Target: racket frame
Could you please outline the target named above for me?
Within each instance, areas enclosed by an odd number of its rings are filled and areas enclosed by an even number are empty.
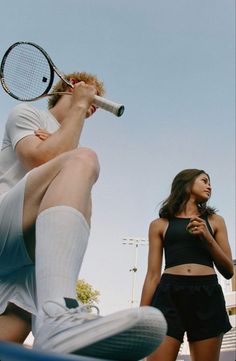
[[[0,79],[3,89],[12,97],[18,100],[26,102],[34,101],[47,96],[51,96],[55,94],[72,94],[68,92],[60,92],[48,93],[52,86],[54,81],[54,76],[56,72],[59,78],[67,84],[70,88],[74,88],[73,84],[71,84],[69,80],[67,80],[63,74],[56,66],[46,51],[40,46],[32,42],[24,41],[18,41],[10,46],[7,50],[3,56],[0,66]],[[18,96],[11,92],[5,81],[4,76],[4,67],[8,56],[11,51],[17,46],[22,44],[29,45],[34,47],[38,49],[42,53],[46,59],[48,63],[50,71],[50,79],[46,88],[43,93],[38,96],[28,99],[24,99]],[[102,97],[95,95],[94,100],[95,105],[112,113],[119,117],[123,114],[125,108],[123,104],[119,104]]]
[[[52,60],[46,51],[40,46],[32,42],[23,41],[19,41],[11,45],[7,50],[3,56],[0,67],[0,78],[3,89],[12,97],[18,100],[25,101],[32,101],[37,100],[46,96],[54,95],[56,93],[48,93],[52,86],[54,81],[54,73],[56,73],[59,77],[62,80],[69,86],[73,89],[73,86],[64,76],[59,70],[53,62]],[[29,45],[34,47],[40,51],[43,54],[47,61],[49,66],[50,72],[50,79],[46,88],[43,92],[43,93],[36,97],[33,97],[29,99],[23,99],[17,96],[13,93],[10,90],[5,81],[4,76],[4,65],[5,67],[6,60],[10,52],[17,46],[21,45],[22,44]],[[62,93],[60,94],[66,94],[64,93],[60,92]]]

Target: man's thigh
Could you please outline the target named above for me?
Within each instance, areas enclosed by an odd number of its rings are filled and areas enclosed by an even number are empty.
[[[57,182],[57,189],[62,189],[66,190],[66,182],[71,183],[72,179],[74,182],[73,186],[76,186],[77,193],[78,191],[85,195],[86,203],[85,207],[81,206],[82,214],[87,212],[83,208],[89,208],[90,212],[91,204],[90,196],[91,191],[90,188],[91,184],[87,180],[83,165],[88,161],[89,157],[88,154],[92,151],[82,147],[77,149],[63,153],[44,164],[32,170],[29,174],[26,182],[24,203],[23,216],[23,223],[24,239],[31,239],[35,232],[34,231],[35,222],[39,212],[42,201],[50,185],[64,167],[67,161],[75,160],[75,164],[70,162],[70,171],[74,172],[75,168],[74,167],[80,164],[77,168],[78,172],[74,174],[80,174],[80,181],[78,187],[78,178],[72,177],[70,172],[64,174],[64,178],[61,178],[61,183],[64,182],[62,188],[62,183],[59,187]],[[57,193],[60,197],[61,192]]]
[[[62,168],[65,160],[72,154],[69,152],[61,155],[34,169],[28,173],[27,179],[25,187],[24,199],[23,208],[23,216],[22,220],[23,234],[26,247],[30,256],[34,261],[35,245],[35,224],[38,214],[41,202],[49,186],[53,180],[55,178]]]
[[[62,167],[64,160],[68,157],[70,152],[61,155],[36,168],[29,172],[25,188],[25,192],[23,214],[23,228],[24,232],[34,224],[37,217],[40,204],[50,184],[60,171]]]

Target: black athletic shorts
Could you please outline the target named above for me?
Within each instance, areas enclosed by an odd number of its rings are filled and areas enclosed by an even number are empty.
[[[225,305],[225,299],[221,287],[218,282],[216,275],[202,276],[187,276],[167,274],[163,274],[154,294],[151,305],[161,310],[165,317],[168,325],[167,335],[183,342],[183,338],[185,331],[187,334],[188,341],[192,342],[206,339],[216,337],[229,331],[231,327]]]

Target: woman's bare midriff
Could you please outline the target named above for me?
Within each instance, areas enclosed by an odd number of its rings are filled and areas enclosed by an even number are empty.
[[[196,264],[191,264],[193,263],[189,264],[185,264],[172,267],[169,268],[164,271],[164,273],[178,275],[201,276],[199,275],[210,275],[215,274],[215,272],[213,268],[208,266]]]

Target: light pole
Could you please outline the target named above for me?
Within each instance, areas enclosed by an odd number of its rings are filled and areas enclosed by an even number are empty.
[[[139,246],[143,246],[148,244],[148,242],[146,239],[130,237],[128,238],[123,238],[123,243],[121,244],[134,246],[135,255],[134,256],[134,266],[128,271],[133,272],[132,281],[131,297],[130,306],[132,308],[134,304],[135,300],[136,280],[136,274],[138,270],[138,248]]]

